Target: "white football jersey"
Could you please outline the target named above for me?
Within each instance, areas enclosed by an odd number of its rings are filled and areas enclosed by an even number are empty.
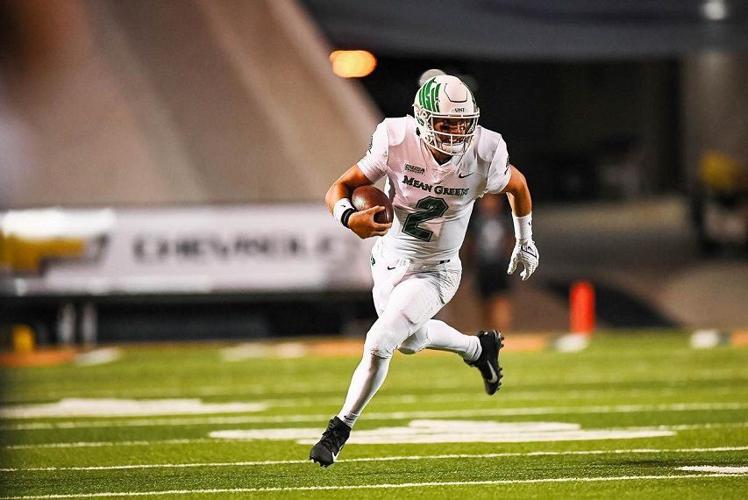
[[[506,145],[500,134],[478,126],[471,145],[462,157],[455,157],[441,166],[416,134],[416,122],[412,116],[399,118],[387,118],[377,126],[367,153],[357,164],[369,180],[375,182],[386,175],[385,190],[394,207],[394,219],[392,227],[383,238],[383,249],[386,254],[408,259],[432,262],[456,258],[463,242],[475,200],[487,192],[498,193],[508,184],[511,173]]]

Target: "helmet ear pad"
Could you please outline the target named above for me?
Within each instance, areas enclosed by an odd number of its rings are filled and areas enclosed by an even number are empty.
[[[430,117],[428,112],[421,108],[416,108],[414,105],[414,113],[416,121],[416,134],[428,145],[434,147],[435,145],[435,135],[430,123]]]

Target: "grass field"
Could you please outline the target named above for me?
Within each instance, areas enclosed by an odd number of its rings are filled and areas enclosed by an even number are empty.
[[[724,346],[706,350],[691,350],[686,334],[660,333],[621,333],[598,336],[587,350],[579,353],[513,352],[511,335],[503,359],[505,377],[502,390],[494,397],[484,395],[478,372],[465,366],[454,354],[432,353],[395,357],[386,382],[357,425],[351,439],[334,466],[325,470],[307,460],[309,448],[341,405],[357,356],[316,356],[286,345],[282,352],[302,357],[274,357],[272,350],[257,358],[258,350],[227,350],[216,344],[122,347],[120,359],[102,365],[3,369],[2,420],[2,498],[51,498],[156,496],[160,498],[387,498],[548,498],[747,498],[748,493],[748,349]]]

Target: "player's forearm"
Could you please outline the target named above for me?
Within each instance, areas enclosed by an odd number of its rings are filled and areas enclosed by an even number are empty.
[[[325,201],[329,211],[333,213],[336,203],[340,200],[344,198],[349,198],[352,190],[344,183],[336,180],[328,190],[325,197]]]
[[[532,212],[532,203],[529,191],[529,189],[516,195],[512,193],[507,193],[507,194],[513,215],[520,217],[528,215]]]
[[[513,215],[517,217],[522,217],[532,213],[532,201],[530,192],[524,175],[516,169],[514,169],[511,182],[509,188],[506,192],[512,211]]]
[[[325,197],[325,201],[329,211],[334,214],[335,206],[343,199],[348,199],[356,188],[360,186],[373,184],[360,169],[357,165],[353,165],[331,185]]]
[[[527,182],[523,174],[512,165],[512,174],[509,182],[504,190],[509,200],[512,211],[512,215],[515,237],[518,244],[523,244],[532,243],[532,200]]]

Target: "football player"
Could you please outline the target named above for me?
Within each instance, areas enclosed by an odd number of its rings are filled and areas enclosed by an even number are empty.
[[[532,238],[531,196],[524,175],[509,162],[507,147],[501,135],[478,125],[479,110],[471,92],[459,78],[448,75],[438,75],[427,80],[416,93],[413,106],[414,116],[384,119],[377,127],[366,155],[335,181],[326,194],[326,202],[335,219],[362,238],[380,236],[372,251],[373,298],[378,317],[367,333],[362,359],[353,374],[348,392],[339,414],[331,419],[319,442],[311,450],[309,458],[327,467],[334,462],[362,411],[384,381],[394,350],[413,355],[423,349],[445,350],[459,354],[467,364],[480,370],[486,393],[492,395],[500,388],[502,373],[498,357],[504,339],[499,331],[482,331],[477,335],[465,335],[443,322],[432,318],[455,294],[461,278],[461,264],[458,256],[475,200],[487,193],[506,193],[512,208],[516,241],[507,273],[511,274],[521,265],[521,279],[527,280],[538,266],[539,255]],[[394,207],[394,221],[386,224],[374,222],[374,215],[385,208],[380,206],[357,212],[348,198],[356,187],[372,184],[386,177],[385,190]]]

